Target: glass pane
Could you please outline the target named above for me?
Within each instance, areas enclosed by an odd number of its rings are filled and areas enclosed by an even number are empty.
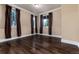
[[[11,15],[11,26],[14,27],[16,26],[16,9],[14,8],[12,8]]]
[[[35,29],[35,16],[33,16],[33,26]]]
[[[43,19],[43,25],[44,27],[48,27],[48,19]]]

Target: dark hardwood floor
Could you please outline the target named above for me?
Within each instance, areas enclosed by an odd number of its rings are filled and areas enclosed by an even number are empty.
[[[41,35],[34,35],[32,36],[26,37],[14,40],[8,41],[9,42],[0,43],[0,54],[78,54],[79,52],[79,48],[77,46],[69,44],[63,43],[61,43],[61,39],[60,38],[52,37],[45,36]]]

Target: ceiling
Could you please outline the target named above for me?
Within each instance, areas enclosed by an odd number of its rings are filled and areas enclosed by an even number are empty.
[[[60,7],[60,4],[39,4],[39,8],[37,8],[33,5],[35,4],[17,4],[17,6],[18,6],[25,9],[30,11],[36,14],[37,14],[51,10],[56,8]]]

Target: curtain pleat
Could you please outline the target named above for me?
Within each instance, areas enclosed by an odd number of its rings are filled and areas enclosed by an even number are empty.
[[[43,31],[43,15],[40,15],[40,32],[42,35]]]
[[[49,24],[48,28],[49,26],[48,31],[49,35],[52,35],[52,22],[53,18],[52,15],[53,17],[52,13],[49,13],[48,20],[49,18],[48,23],[49,21],[48,25]]]
[[[33,20],[33,15],[31,13],[31,34],[35,33],[34,32],[34,30],[33,25],[34,27]]]
[[[21,28],[20,17],[20,10],[18,9],[16,9],[16,18],[17,30],[17,36],[21,36]]]
[[[11,7],[7,5],[6,5],[5,18],[5,38],[11,38],[11,11],[12,7]]]
[[[37,24],[37,16],[35,16],[35,32],[38,33]]]

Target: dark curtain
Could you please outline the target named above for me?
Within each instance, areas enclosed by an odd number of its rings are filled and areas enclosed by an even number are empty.
[[[38,33],[37,24],[37,16],[35,16],[35,32]]]
[[[53,17],[52,13],[49,13],[48,20],[49,18],[49,23],[48,23],[49,25],[48,32],[50,36],[52,33],[52,19],[53,19],[52,15]]]
[[[43,15],[40,15],[40,32],[42,35],[43,31]]]
[[[34,32],[34,28],[33,25],[34,27],[33,20],[33,15],[31,13],[31,34],[35,33]]]
[[[7,5],[6,5],[5,18],[5,38],[11,38],[11,11],[12,7],[11,7]]]
[[[17,28],[17,36],[21,36],[21,29],[20,18],[20,10],[18,9],[16,9],[16,16]]]

